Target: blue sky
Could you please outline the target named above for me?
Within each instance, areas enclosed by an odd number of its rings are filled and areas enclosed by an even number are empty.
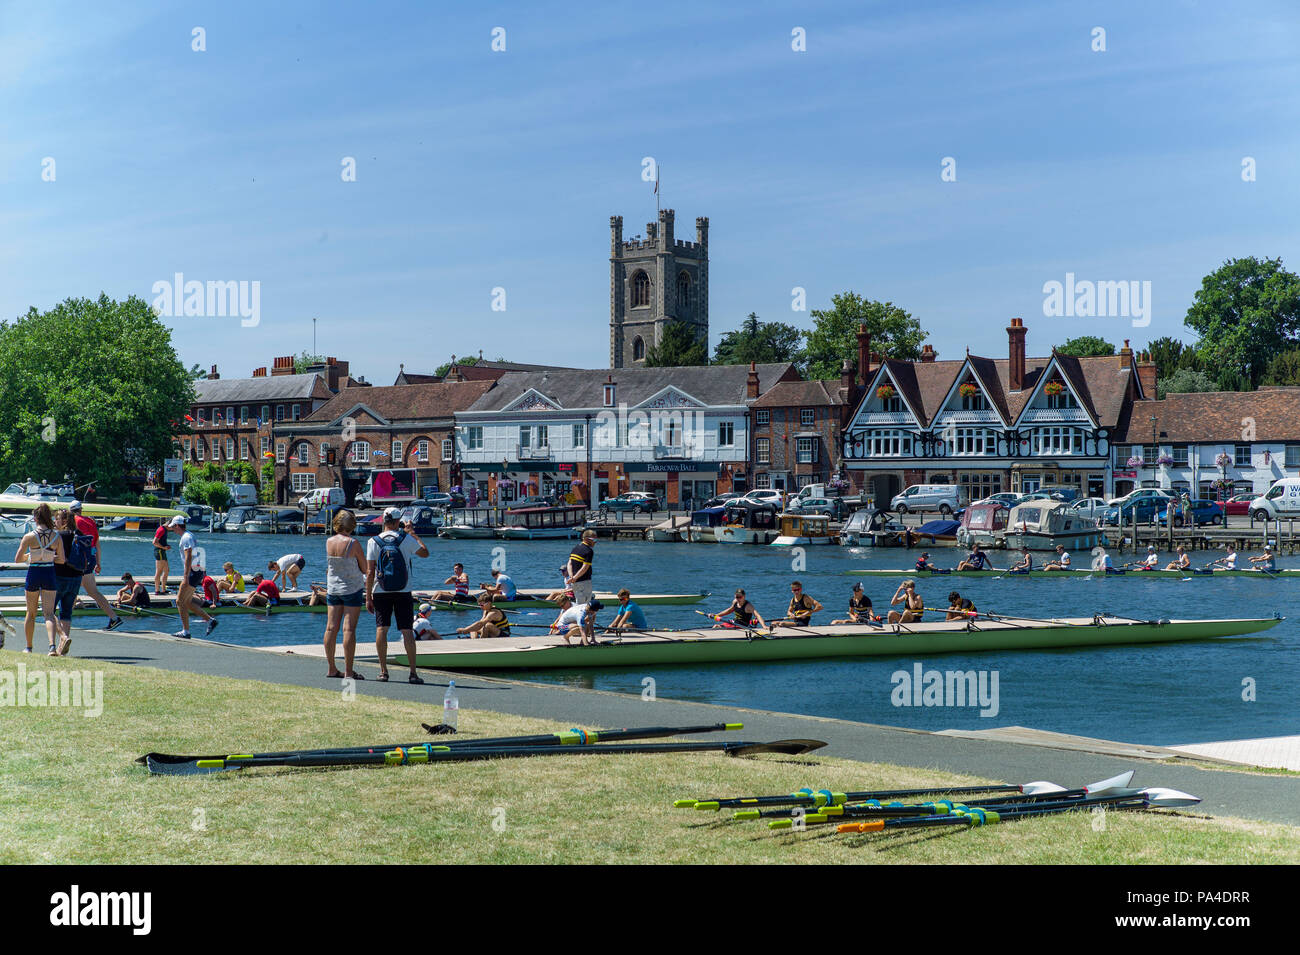
[[[843,289],[899,304],[918,317],[942,357],[1005,353],[1007,319],[1023,315],[1034,355],[1078,333],[1143,343],[1166,334],[1187,337],[1181,321],[1202,277],[1230,256],[1278,256],[1299,270],[1300,8],[1288,3],[999,3],[599,4],[584,12],[573,4],[234,4],[0,4],[0,318],[76,296],[152,297],[153,283],[173,278],[261,282],[261,323],[245,329],[237,318],[169,318],[180,357],[240,378],[279,355],[310,349],[313,317],[318,317],[318,351],[347,359],[373,383],[390,384],[400,363],[423,373],[456,353],[597,368],[608,365],[608,216],[623,214],[627,236],[643,232],[656,210],[642,157],[661,163],[664,204],[677,210],[678,234],[692,237],[695,216],[711,217],[711,341],[749,314],[809,327],[810,314],[791,310],[791,288],[802,286],[813,309]],[[1043,283],[1076,279],[1151,281],[1152,324],[1134,329],[1127,318],[1045,318]],[[356,182],[341,181],[342,158],[356,157]],[[943,157],[956,159],[956,182],[940,181]],[[1255,159],[1257,181],[1242,181],[1242,158]],[[506,289],[506,311],[491,310],[493,288]],[[192,51],[192,28],[205,29],[206,51]],[[493,28],[505,28],[505,52],[491,50]],[[1093,28],[1105,28],[1106,52],[1093,52]],[[806,31],[806,52],[791,49],[795,27]],[[55,160],[55,181],[41,179],[46,157]]]

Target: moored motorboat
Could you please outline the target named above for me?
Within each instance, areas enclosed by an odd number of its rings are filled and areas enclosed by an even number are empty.
[[[1093,617],[1050,620],[986,619],[970,622],[941,622],[872,627],[853,625],[803,627],[772,633],[738,630],[650,631],[591,647],[567,646],[560,637],[547,635],[483,639],[471,641],[424,641],[417,644],[416,665],[444,669],[504,669],[614,667],[731,662],[750,662],[864,656],[894,656],[1150,644],[1241,636],[1269,630],[1279,622],[1278,618],[1207,620],[1140,620],[1099,614]],[[407,658],[399,653],[396,660],[405,666]]]
[[[1089,550],[1100,543],[1100,531],[1095,521],[1081,516],[1064,501],[1040,499],[1016,505],[1009,513],[1005,533],[1006,548],[1013,549],[1027,548],[1032,551],[1053,551],[1059,544],[1069,550]]]
[[[720,506],[700,509],[692,512],[690,522],[684,530],[687,540],[693,543],[708,542],[717,542],[717,530],[723,525],[725,517],[725,506]]]
[[[828,545],[837,543],[838,538],[830,529],[830,517],[820,514],[782,513],[779,517],[779,534],[770,546],[795,546]]]
[[[438,537],[460,539],[488,539],[494,537],[497,526],[494,519],[496,508],[459,508],[450,512],[437,533]]]
[[[585,525],[587,511],[585,505],[529,508],[507,511],[503,516],[501,526],[496,529],[496,536],[506,539],[561,539],[578,537]]]
[[[767,545],[778,536],[778,508],[770,503],[737,498],[725,504],[723,524],[716,529],[715,536],[718,543]]]

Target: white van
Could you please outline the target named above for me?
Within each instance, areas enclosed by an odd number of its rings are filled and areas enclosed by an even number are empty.
[[[1285,478],[1277,480],[1267,493],[1251,501],[1249,514],[1258,521],[1294,518],[1300,517],[1300,478]]]
[[[901,514],[911,512],[932,511],[936,510],[943,514],[947,515],[958,509],[958,488],[954,485],[913,485],[894,497],[891,502],[891,509]]]
[[[336,487],[317,487],[306,493],[299,501],[299,507],[305,506],[308,511],[317,511],[329,505],[342,505],[346,503],[343,489]]]
[[[233,506],[256,505],[258,501],[258,495],[256,486],[252,484],[239,484],[231,483],[226,485],[230,494],[229,505]]]

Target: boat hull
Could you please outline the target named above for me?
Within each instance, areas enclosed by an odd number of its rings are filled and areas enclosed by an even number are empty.
[[[546,528],[502,527],[497,529],[496,536],[505,539],[519,539],[523,540],[540,539],[570,539],[578,537],[582,531],[583,527]]]
[[[725,526],[717,529],[716,534],[717,543],[738,544],[766,545],[775,539],[776,532],[770,529],[756,528],[748,528],[736,526]]]
[[[631,600],[640,605],[682,605],[697,604],[709,597],[708,591],[692,594],[632,594]],[[545,599],[547,590],[518,590],[516,599],[511,601],[493,601],[496,607],[508,609],[546,607],[558,610],[558,604]],[[432,601],[433,591],[414,591],[413,595],[417,601],[429,601],[439,609],[471,610],[479,612],[478,603],[472,602]],[[617,607],[618,601],[616,594],[596,592],[592,596],[609,608]]]
[[[1005,548],[1018,551],[1022,546],[1032,551],[1054,551],[1059,544],[1069,550],[1090,550],[1100,544],[1100,532],[1095,530],[1076,533],[1053,534],[1026,532],[1008,532],[1005,536]]]
[[[1010,572],[1006,570],[949,570],[921,571],[901,569],[864,569],[847,571],[851,575],[882,577],[912,577],[917,578],[958,576],[963,577],[1018,578],[1022,577],[1107,579],[1116,578],[1149,578],[1174,580],[1237,577],[1251,577],[1269,579],[1300,579],[1300,569],[1290,569],[1267,572],[1255,570],[1157,570],[1153,571],[1121,570],[1106,572],[1078,569],[1063,571],[1046,571],[1038,569],[1028,572]]]
[[[980,621],[975,629],[952,630],[950,623],[912,624],[898,630],[888,626],[867,631],[857,626],[801,628],[784,637],[747,639],[743,632],[699,630],[653,632],[596,647],[566,646],[549,637],[517,637],[464,641],[425,641],[417,648],[416,665],[441,669],[501,669],[626,667],[654,665],[755,662],[844,657],[901,656],[1148,644],[1236,637],[1266,631],[1280,622],[1276,619],[1205,620],[1153,622],[1111,618],[1100,624],[1088,618],[1033,623]],[[405,666],[408,658],[399,654],[398,661]]]
[[[444,525],[439,531],[437,536],[445,538],[460,539],[489,539],[494,537],[495,529],[490,527],[480,527],[452,526]]]

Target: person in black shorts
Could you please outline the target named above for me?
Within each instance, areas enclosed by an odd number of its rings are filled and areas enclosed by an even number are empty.
[[[416,647],[413,629],[414,603],[411,591],[413,579],[411,557],[428,557],[429,551],[416,534],[412,521],[402,521],[401,511],[391,506],[384,513],[383,529],[380,534],[369,539],[367,546],[366,607],[376,618],[376,645],[380,667],[379,681],[386,682],[389,678],[387,663],[387,635],[394,619],[401,634],[410,668],[409,683],[424,684],[416,669]],[[386,587],[380,564],[384,561],[385,551],[396,550],[400,563],[394,567],[400,578]]]
[[[116,604],[120,607],[148,608],[152,605],[148,590],[143,584],[136,582],[130,573],[124,573],[121,578],[123,585],[116,595]]]

